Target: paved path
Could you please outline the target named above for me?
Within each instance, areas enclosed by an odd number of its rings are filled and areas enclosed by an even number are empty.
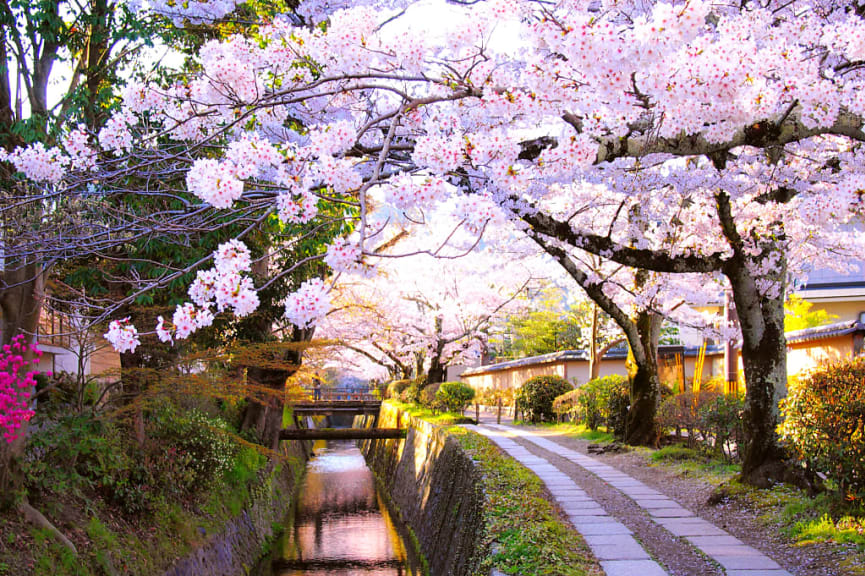
[[[670,498],[607,464],[521,428],[491,424],[474,428],[495,442],[505,451],[539,476],[576,528],[584,537],[608,576],[660,576],[668,573],[653,560],[624,524],[610,515],[567,475],[547,460],[530,452],[511,438],[516,436],[581,467],[621,492],[647,513],[651,520],[675,536],[685,539],[695,548],[718,563],[728,576],[792,576],[770,558],[685,508]]]

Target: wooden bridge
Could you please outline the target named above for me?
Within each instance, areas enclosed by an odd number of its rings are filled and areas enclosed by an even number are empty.
[[[291,440],[380,439],[397,438],[405,438],[406,430],[399,427],[395,428],[376,428],[378,417],[382,399],[367,388],[322,388],[314,391],[312,401],[295,403],[292,407],[295,429],[283,429],[280,433],[280,440]],[[371,415],[375,416],[372,428],[303,428],[301,417],[316,415],[335,415],[337,414]]]

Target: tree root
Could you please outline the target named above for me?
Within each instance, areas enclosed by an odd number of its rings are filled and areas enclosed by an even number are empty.
[[[56,539],[73,553],[77,558],[78,552],[74,544],[40,512],[34,508],[25,500],[19,503],[18,509],[28,521],[38,527],[48,530]]]
[[[795,486],[806,491],[813,496],[825,489],[820,479],[816,476],[790,460],[773,459],[747,473],[743,472],[740,477],[741,482],[762,489],[769,488],[776,483],[781,482]]]

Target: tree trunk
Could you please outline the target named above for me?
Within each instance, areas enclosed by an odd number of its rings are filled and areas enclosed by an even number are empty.
[[[0,293],[0,310],[2,310],[2,345],[9,344],[16,335],[24,334],[28,343],[34,343],[44,300],[44,288],[45,274],[39,264],[27,264],[15,269],[6,270],[2,275],[2,293]],[[24,422],[18,430],[18,438],[10,444],[0,439],[0,509],[7,509],[13,505],[23,479],[20,468],[20,459],[24,452],[28,427],[28,423]],[[31,353],[27,353],[27,359],[32,359]]]
[[[437,316],[434,321],[435,339],[436,345],[432,353],[430,360],[430,366],[427,375],[426,384],[444,383],[446,367],[442,364],[441,360],[446,343],[442,338],[443,320],[441,316]]]
[[[781,285],[777,296],[773,297],[759,294],[755,280],[745,266],[737,267],[727,273],[733,288],[733,294],[742,334],[742,360],[747,389],[743,419],[744,443],[739,448],[743,460],[742,477],[745,482],[761,487],[769,486],[772,480],[780,480],[785,471],[783,451],[779,445],[776,432],[779,400],[786,396],[787,379],[786,352],[786,341],[784,333],[784,276],[787,266],[781,265],[777,280]]]
[[[600,310],[597,304],[592,303],[592,314],[591,331],[589,347],[589,377],[590,381],[598,378],[599,376],[601,357],[598,353],[598,339]]]
[[[143,446],[146,441],[144,414],[142,403],[142,394],[146,388],[147,378],[145,374],[146,364],[143,358],[143,351],[140,345],[135,352],[128,352],[120,354],[122,390],[122,404],[132,406],[132,434],[139,446]]]
[[[445,368],[439,362],[434,360],[427,374],[427,384],[433,384],[440,383],[444,382],[445,378]]]
[[[655,418],[659,396],[660,384],[657,368],[657,350],[662,319],[654,314],[646,313],[638,314],[636,318],[632,318],[608,296],[604,293],[603,284],[589,279],[588,275],[579,268],[564,250],[545,241],[536,235],[530,237],[558,262],[581,287],[589,298],[611,317],[623,331],[630,347],[632,360],[635,369],[631,378],[631,404],[626,421],[625,440],[628,444],[641,445],[654,445],[657,441]],[[641,282],[638,272],[637,283]]]
[[[628,445],[655,445],[657,441],[657,428],[655,420],[660,393],[660,384],[657,363],[657,351],[662,321],[662,317],[650,312],[641,312],[636,315],[634,321],[639,339],[639,345],[635,346],[631,342],[632,370],[629,370],[631,404],[627,415],[624,440]]]
[[[247,370],[247,384],[253,390],[249,395],[249,402],[245,410],[241,429],[247,431],[254,431],[264,446],[275,450],[281,429],[283,416],[285,387],[287,380],[297,369],[279,369],[264,367],[249,366]],[[283,358],[286,363],[293,362],[299,366],[300,362],[299,353],[287,353]]]

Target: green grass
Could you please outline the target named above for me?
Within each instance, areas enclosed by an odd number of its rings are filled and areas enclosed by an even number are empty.
[[[474,423],[474,419],[466,417],[458,413],[448,412],[434,411],[428,408],[422,407],[416,405],[393,400],[389,400],[386,402],[403,412],[437,425],[444,426],[467,423]]]
[[[812,498],[797,491],[788,498],[780,512],[767,518],[776,521],[782,526],[782,532],[802,544],[818,542],[833,542],[854,544],[861,552],[865,552],[865,510],[862,506],[840,501],[834,494],[824,493]]]
[[[672,469],[677,473],[684,476],[698,476],[702,479],[716,485],[720,485],[732,481],[734,477],[741,472],[741,466],[701,450],[689,448],[682,445],[672,445],[656,450],[645,450],[644,453],[649,464],[655,466],[665,466]]]
[[[461,446],[475,459],[483,474],[486,499],[486,537],[490,543],[496,543],[495,551],[481,568],[487,572],[494,567],[509,574],[538,575],[584,576],[602,574],[582,538],[571,528],[560,520],[552,504],[545,499],[542,483],[531,471],[503,453],[487,438],[461,427],[447,428],[447,433],[457,438]]]
[[[564,423],[535,423],[519,420],[515,423],[518,425],[533,426],[553,431],[559,434],[588,441],[594,443],[611,443],[615,441],[613,434],[607,431],[604,426],[596,430],[590,430],[584,424]]]

